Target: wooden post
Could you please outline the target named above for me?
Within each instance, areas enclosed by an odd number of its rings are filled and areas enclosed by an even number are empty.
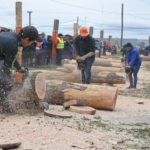
[[[123,19],[124,7],[124,5],[122,3],[121,12],[121,34],[120,45],[121,49],[123,45],[123,33],[124,23],[124,19],[123,21],[124,17]]]
[[[78,35],[78,23],[74,23],[74,40]]]
[[[19,33],[22,27],[22,2],[16,2],[16,33]]]
[[[103,55],[104,48],[103,50],[104,43],[104,31],[102,29],[100,32],[100,38],[101,50],[101,55]],[[100,56],[100,55],[99,54],[99,56]]]
[[[93,35],[93,30],[94,30],[92,26],[89,28],[89,33],[92,37]]]
[[[74,40],[78,35],[78,23],[74,23]],[[74,53],[73,54],[75,59],[76,55],[76,51],[74,47]],[[77,18],[77,20],[78,20],[78,19]]]
[[[53,43],[52,46],[52,63],[54,64],[55,63],[56,55],[56,45],[55,45],[58,32],[59,24],[59,20],[57,19],[54,20],[54,25],[53,29],[52,38]]]
[[[108,47],[109,49],[112,45],[112,37],[113,36],[109,35],[108,40]]]
[[[16,2],[16,33],[18,34],[22,28],[22,2]],[[22,47],[18,47],[18,54],[17,59],[20,64],[22,63]]]

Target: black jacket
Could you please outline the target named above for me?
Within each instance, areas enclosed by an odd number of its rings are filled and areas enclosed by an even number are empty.
[[[4,72],[9,73],[11,68],[12,68],[13,64],[14,64],[15,67],[18,71],[21,68],[17,60],[16,61],[16,56],[18,52],[18,45],[19,39],[18,35],[12,32],[4,32],[0,33],[0,60],[3,60],[4,61],[4,65],[3,66]]]
[[[93,38],[89,35],[85,38],[83,39],[80,35],[78,36],[77,36],[74,42],[75,47],[76,51],[76,55],[79,56],[83,56],[90,52],[94,52],[95,53],[96,46],[94,38]],[[95,57],[95,55],[94,55],[90,57]]]

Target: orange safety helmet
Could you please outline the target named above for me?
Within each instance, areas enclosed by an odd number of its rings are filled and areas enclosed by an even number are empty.
[[[88,36],[88,29],[86,27],[82,27],[80,30],[80,35],[83,36]]]

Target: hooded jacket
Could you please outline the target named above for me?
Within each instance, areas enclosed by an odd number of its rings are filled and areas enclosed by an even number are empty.
[[[131,69],[132,68],[135,66],[141,65],[141,59],[138,52],[133,48],[130,49],[132,50],[127,51],[126,54],[126,63],[130,65]]]
[[[21,67],[16,59],[16,56],[18,52],[18,48],[19,36],[16,34],[12,32],[4,32],[0,33],[0,60],[3,60],[4,64],[3,63],[3,68],[5,73],[10,73],[10,69],[12,68],[13,64],[18,71]]]

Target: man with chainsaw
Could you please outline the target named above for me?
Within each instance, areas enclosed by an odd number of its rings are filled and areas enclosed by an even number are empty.
[[[13,81],[11,78],[11,70],[13,66],[15,67],[17,71],[21,73],[26,72],[26,70],[20,66],[20,65],[16,59],[18,51],[18,47],[19,45],[25,47],[29,46],[30,45],[35,41],[38,36],[38,32],[36,28],[32,26],[27,26],[22,29],[19,34],[17,34],[13,32],[4,32],[0,33],[0,106],[2,107],[2,111],[5,112],[9,112],[13,111],[11,108],[11,107],[7,101],[7,96],[13,85]]]
[[[80,35],[76,37],[74,44],[75,44],[76,54],[76,59],[78,64],[78,68],[81,70],[82,76],[82,83],[86,84],[90,84],[91,80],[91,68],[93,63],[95,59],[95,52],[96,46],[95,41],[88,33],[88,29],[86,27],[82,27],[80,30]]]
[[[129,85],[128,89],[135,88],[137,87],[137,77],[141,64],[141,59],[139,55],[139,54],[132,45],[131,43],[127,43],[126,46],[126,68],[125,66],[126,73],[128,73],[130,83],[130,87]]]

